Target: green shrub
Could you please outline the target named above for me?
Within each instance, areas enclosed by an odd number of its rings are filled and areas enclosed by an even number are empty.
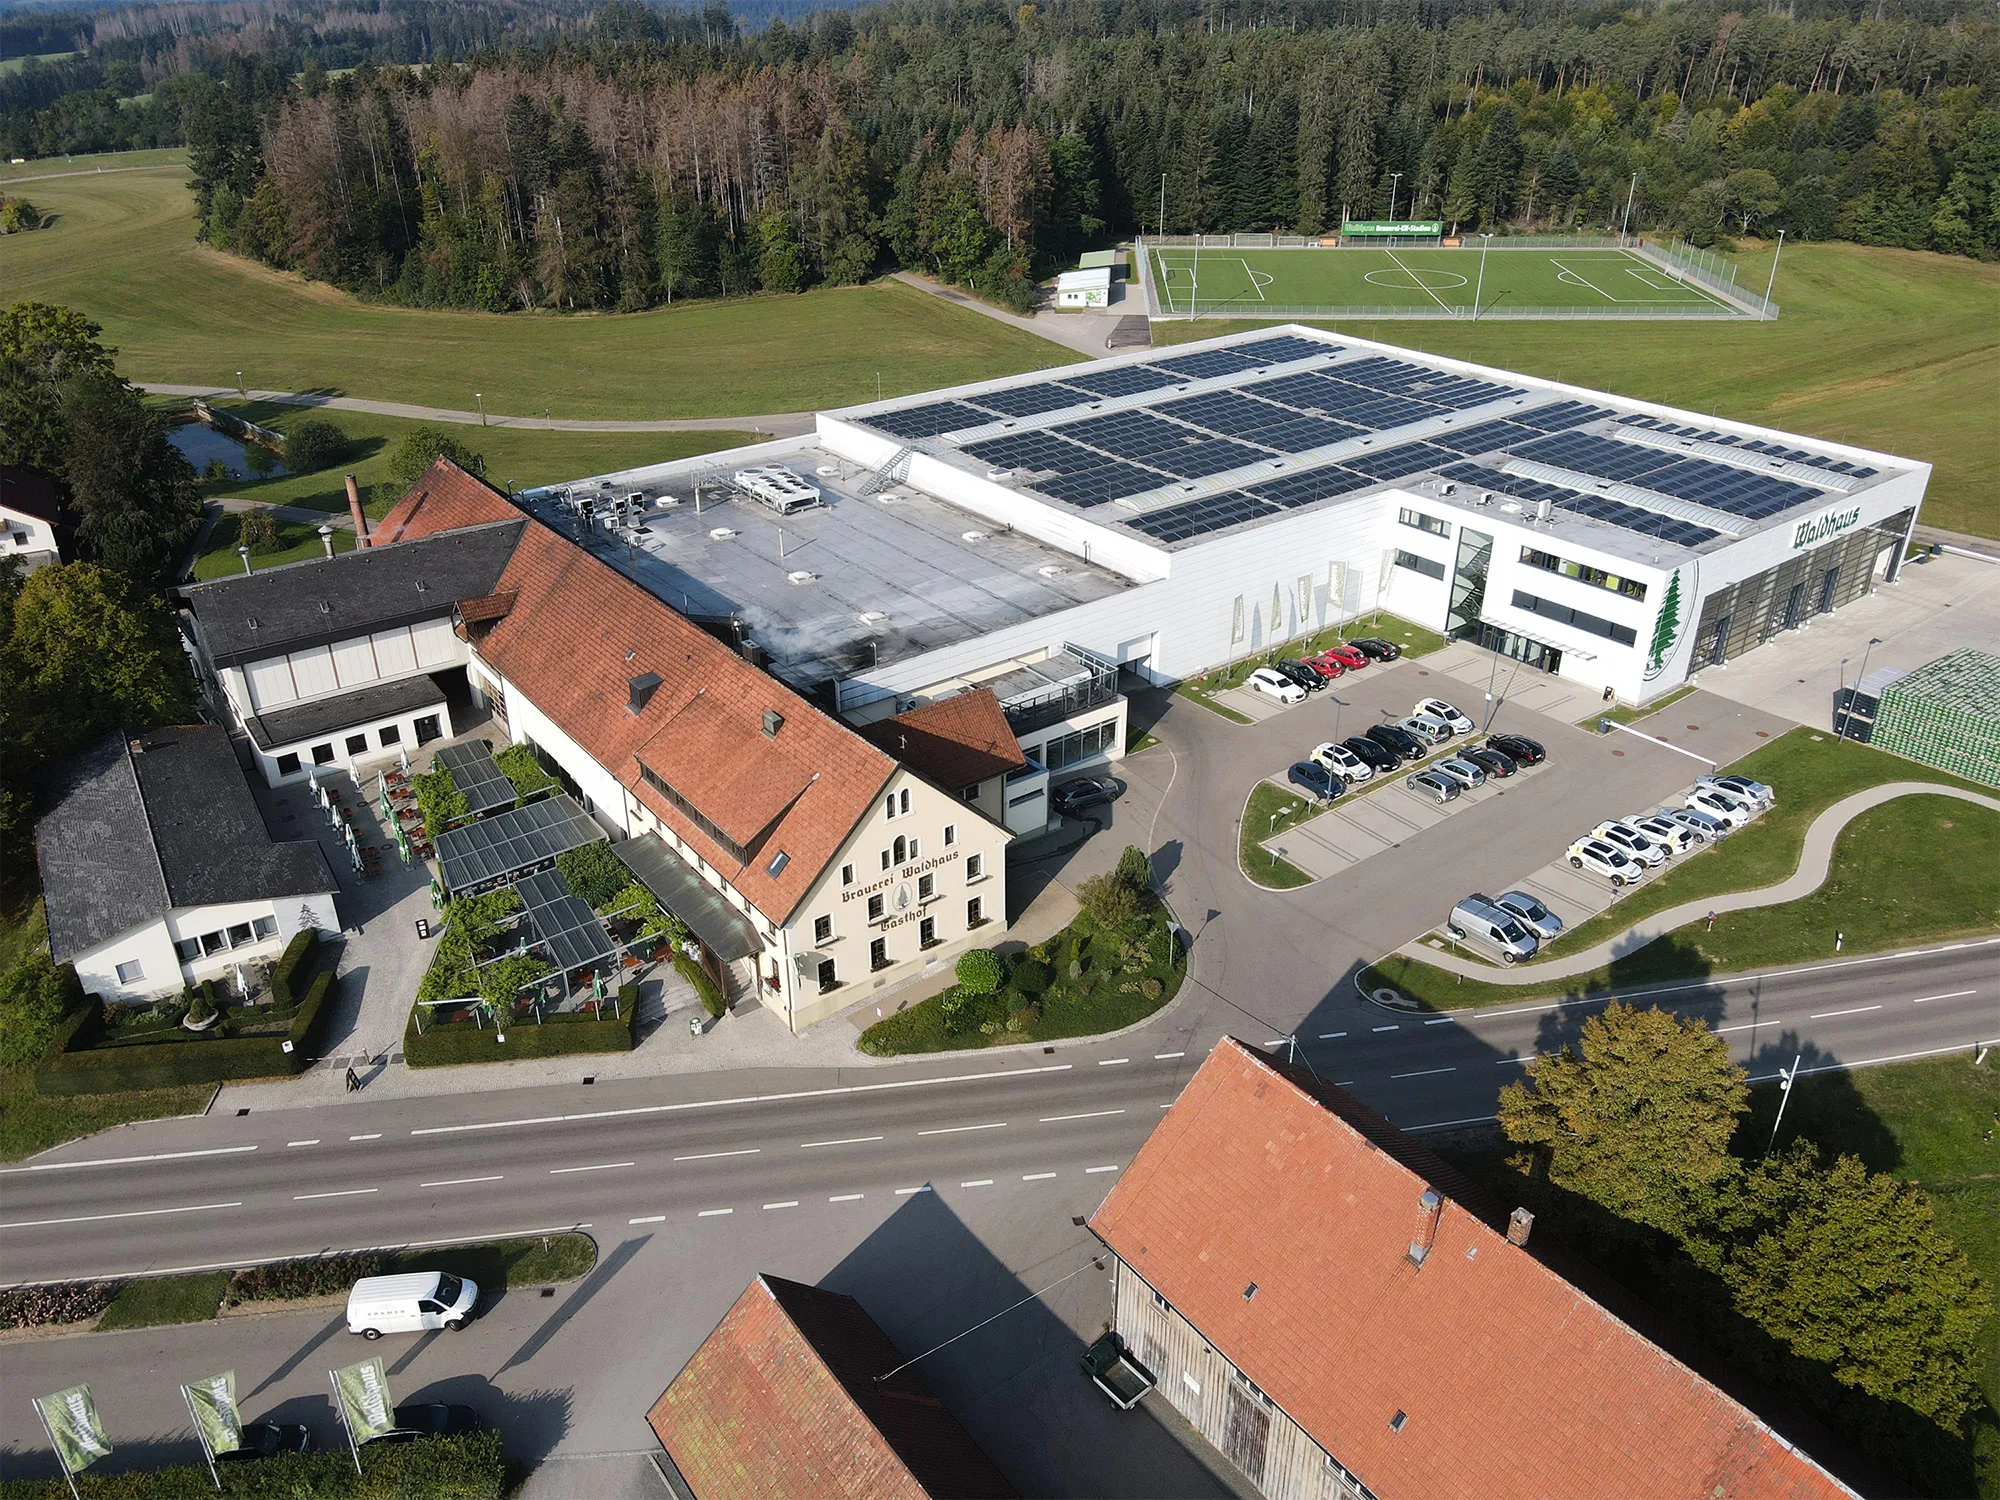
[[[401,1444],[378,1444],[362,1447],[359,1476],[345,1444],[306,1454],[284,1454],[250,1463],[218,1466],[222,1495],[230,1500],[436,1500],[497,1500],[505,1493],[507,1480],[500,1432],[486,1431],[462,1437],[424,1438]],[[101,1475],[87,1470],[75,1479],[82,1500],[214,1500],[216,1489],[205,1463]],[[0,1500],[69,1500],[69,1491],[62,1479],[0,1481]]]
[[[119,1290],[116,1282],[86,1282],[15,1288],[0,1291],[0,1329],[18,1329],[84,1322],[94,1318],[104,1311]]]
[[[1009,974],[1009,986],[1021,996],[1031,998],[1042,994],[1047,990],[1050,977],[1046,964],[1025,953],[1016,959]]]
[[[310,417],[295,423],[285,438],[284,461],[288,471],[297,474],[312,473],[331,467],[345,459],[350,449],[349,438],[339,427],[324,418]]]
[[[1005,971],[999,955],[991,949],[978,948],[969,950],[960,956],[956,965],[957,988],[970,996],[987,996],[998,991],[1005,978]]]
[[[633,875],[607,841],[600,840],[567,851],[557,856],[556,865],[572,892],[595,910],[603,910],[614,895],[633,879]]]
[[[713,1018],[720,1018],[727,1009],[726,997],[713,978],[702,965],[677,947],[674,952],[673,963],[676,972],[694,988],[706,1012]]]
[[[216,1016],[218,1009],[213,993],[212,982],[204,982],[201,986],[190,991],[186,1017],[188,1022],[198,1026]]]
[[[320,933],[317,927],[303,927],[291,939],[270,972],[270,984],[274,1004],[287,1007],[294,1003],[297,988],[311,972],[317,960]]]
[[[1136,890],[1145,890],[1150,888],[1152,881],[1150,861],[1145,851],[1137,846],[1127,845],[1121,853],[1115,871],[1118,877]]]
[[[287,1038],[293,1045],[292,1062],[294,1071],[302,1070],[307,1060],[316,1054],[323,1035],[323,1022],[331,1015],[332,1003],[339,995],[339,976],[330,968],[316,975],[294,1013]]]
[[[1081,881],[1076,890],[1079,905],[1101,931],[1115,932],[1135,925],[1144,914],[1140,893],[1115,870]]]
[[[501,1031],[460,1022],[428,1025],[421,1034],[417,1031],[414,1011],[406,1029],[403,1048],[406,1063],[414,1068],[594,1053],[630,1052],[635,1044],[637,988],[628,984],[619,990],[619,1016],[551,1015],[538,1025],[532,1020],[508,1023]]]
[[[525,743],[510,744],[495,754],[495,763],[514,785],[518,805],[543,792],[560,787],[559,780],[542,767],[532,747]]]
[[[45,949],[37,947],[0,978],[0,1067],[18,1067],[35,1062],[46,1055],[62,1032],[65,1018],[81,1011],[84,996],[72,965],[53,966]]]
[[[988,997],[974,994],[961,985],[949,988],[942,992],[937,1000],[946,1029],[953,1034],[965,1034],[975,1029],[979,1022],[983,1007],[980,1002]]]

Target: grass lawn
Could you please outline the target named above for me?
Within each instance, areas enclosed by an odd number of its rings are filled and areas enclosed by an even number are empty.
[[[590,1235],[572,1232],[541,1237],[503,1240],[406,1252],[393,1256],[392,1274],[422,1271],[448,1271],[468,1277],[486,1293],[577,1279],[590,1271],[596,1263],[597,1247]]]
[[[98,1331],[209,1321],[217,1315],[230,1274],[225,1271],[137,1279],[124,1282],[97,1323]]]
[[[1707,413],[1926,460],[1935,466],[1923,509],[1928,524],[1988,536],[2000,536],[2000,498],[1988,480],[2000,462],[2000,433],[1979,393],[2000,387],[2000,265],[1935,254],[1827,243],[1786,245],[1774,295],[1783,315],[1770,322],[1344,322],[1342,332],[1405,347],[1475,361]],[[1154,338],[1164,344],[1269,325],[1204,320],[1156,324]],[[1761,290],[1772,265],[1768,246],[1735,257],[1741,284]]]
[[[1075,352],[899,283],[683,305],[630,315],[491,314],[408,309],[371,303],[197,244],[184,166],[175,162],[150,170],[62,178],[35,184],[33,202],[58,218],[53,227],[8,240],[8,296],[70,305],[102,325],[128,379],[234,387],[238,369],[249,387],[357,395],[469,410],[478,392],[491,413],[612,418],[698,417],[799,411],[861,402],[889,396],[1075,362]]]
[[[1176,684],[1175,692],[1234,722],[1247,725],[1256,721],[1213,699],[1215,693],[1241,685],[1255,669],[1281,658],[1294,659],[1314,655],[1354,637],[1379,637],[1401,645],[1404,657],[1420,657],[1442,648],[1447,643],[1440,633],[1395,616],[1376,613],[1321,630],[1310,636],[1283,642],[1267,650]]]
[[[1313,877],[1260,846],[1262,842],[1322,814],[1333,804],[1319,802],[1299,791],[1287,791],[1267,780],[1258,782],[1248,798],[1239,827],[1239,863],[1255,884],[1274,889],[1287,889],[1309,884]]]
[[[1679,689],[1663,697],[1643,705],[1620,705],[1605,713],[1592,713],[1580,722],[1593,728],[1598,718],[1607,718],[1616,723],[1625,724],[1634,723],[1664,709],[1697,690],[1696,685],[1685,685]]]
[[[240,573],[242,561],[236,550],[239,540],[240,516],[228,511],[218,517],[191,572],[198,581]],[[279,542],[274,548],[253,551],[250,561],[254,569],[277,566],[323,555],[323,545],[314,522],[278,520]],[[336,552],[352,551],[356,542],[351,531],[336,528],[331,538]]]

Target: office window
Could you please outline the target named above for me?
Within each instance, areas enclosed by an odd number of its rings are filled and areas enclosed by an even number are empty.
[[[870,951],[870,961],[871,971],[879,970],[888,966],[889,962],[886,952],[886,938],[877,938],[871,942]]]
[[[252,924],[255,935],[259,940],[275,936],[278,929],[277,920],[273,917],[257,917]]]
[[[1440,537],[1448,537],[1451,532],[1451,526],[1449,522],[1441,518],[1431,516],[1409,508],[1401,508],[1398,517],[1400,523]]]
[[[228,936],[231,947],[246,945],[252,941],[252,930],[249,923],[233,924],[228,929]]]
[[[391,725],[380,730],[378,734],[378,740],[381,748],[390,748],[400,744],[400,730],[398,726]]]
[[[984,923],[983,910],[983,898],[975,896],[967,901],[967,928],[976,928]]]
[[[175,942],[176,957],[183,962],[190,962],[202,956],[199,941],[195,939],[182,939]]]
[[[276,763],[281,776],[295,775],[301,768],[300,757],[295,753],[289,753],[278,756]]]
[[[336,758],[333,746],[330,742],[312,747],[311,754],[315,765],[323,765],[332,763]]]
[[[1580,630],[1609,639],[1621,645],[1630,646],[1635,644],[1637,633],[1632,629],[1570,607],[1516,590],[1512,597],[1513,607],[1570,625]]]
[[[1640,581],[1622,577],[1590,565],[1567,560],[1531,547],[1522,547],[1519,560],[1525,565],[1536,567],[1640,601],[1647,597],[1646,585]]]
[[[1443,580],[1445,568],[1443,563],[1426,558],[1398,549],[1394,554],[1393,565],[1436,580]]]
[[[1037,788],[1017,795],[1009,799],[1008,805],[1010,809],[1046,797],[1046,788]]]
[[[225,934],[221,931],[216,931],[204,935],[200,938],[201,948],[204,955],[210,955],[227,950],[227,942]]]
[[[978,880],[984,877],[983,853],[976,852],[968,855],[966,862],[966,877],[969,882]]]
[[[813,940],[815,944],[823,944],[831,941],[834,935],[833,920],[830,915],[822,915],[815,918]]]
[[[926,873],[918,877],[918,898],[920,902],[933,899],[935,895],[935,878],[933,874]]]
[[[856,881],[855,865],[849,862],[841,867],[841,883],[843,887],[851,887]]]
[[[821,993],[829,992],[837,986],[835,961],[829,957],[819,962],[817,971],[818,987]]]
[[[871,923],[881,920],[885,914],[885,897],[879,893],[867,897],[867,920]]]
[[[954,846],[957,841],[957,830],[955,824],[946,824],[943,831],[943,845],[948,848]]]
[[[351,756],[361,755],[367,753],[369,746],[366,734],[355,734],[346,737],[345,746],[347,753]]]
[[[1091,727],[1050,738],[1042,748],[1041,762],[1048,770],[1053,771],[1108,753],[1116,739],[1116,720],[1108,720]]]
[[[144,978],[143,966],[138,960],[118,964],[115,971],[118,982],[125,984],[133,983]]]

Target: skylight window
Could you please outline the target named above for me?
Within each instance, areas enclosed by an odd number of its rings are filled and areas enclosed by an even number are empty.
[[[790,856],[787,851],[780,850],[773,857],[767,866],[767,874],[772,877],[777,877],[789,863]]]

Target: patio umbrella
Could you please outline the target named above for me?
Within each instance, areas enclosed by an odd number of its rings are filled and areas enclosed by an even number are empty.
[[[604,997],[604,982],[601,970],[593,970],[592,991],[593,1000],[601,1004]]]
[[[249,996],[249,989],[246,976],[240,963],[234,963],[232,967],[239,996],[247,1000]]]

